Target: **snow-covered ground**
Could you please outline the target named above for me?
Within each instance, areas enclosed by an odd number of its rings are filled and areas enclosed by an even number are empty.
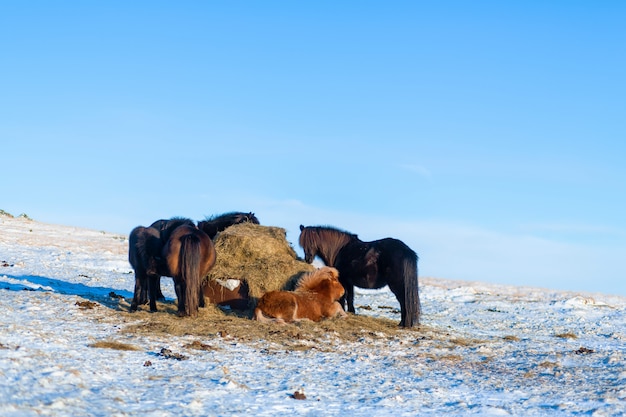
[[[102,232],[48,224],[0,215],[0,416],[116,416],[309,415],[313,416],[516,415],[624,415],[626,411],[626,299],[618,296],[574,293],[427,278],[420,280],[424,331],[443,335],[438,340],[420,338],[420,331],[405,330],[392,337],[365,334],[361,340],[335,344],[336,349],[269,350],[266,340],[244,341],[212,335],[201,341],[212,349],[191,349],[189,337],[141,335],[122,331],[132,323],[116,310],[99,301],[118,295],[131,298],[134,279],[127,258],[127,237]],[[398,306],[394,297],[386,290],[357,292],[358,314],[380,315],[399,321],[398,312],[385,306]],[[169,279],[164,279],[166,296],[174,298]],[[306,399],[294,399],[295,391],[303,391]],[[177,355],[184,355],[188,360],[176,360]]]

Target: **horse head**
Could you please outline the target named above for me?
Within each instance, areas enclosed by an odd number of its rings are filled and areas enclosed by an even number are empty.
[[[313,241],[309,239],[305,239],[306,232],[304,233],[307,228],[300,224],[300,245],[304,253],[304,261],[309,264],[312,263],[319,250],[317,246]]]
[[[330,289],[329,294],[332,301],[337,301],[341,299],[344,295],[345,294],[345,290],[341,283],[339,282],[337,278],[336,278],[329,280],[330,282]]]
[[[345,289],[336,277],[329,276],[323,280],[312,290],[322,296],[325,303],[333,303],[341,299],[341,298],[345,293]]]
[[[253,212],[249,212],[249,213],[243,215],[243,218],[242,223],[245,219],[245,221],[255,224],[260,224],[259,220],[258,219]]]
[[[315,271],[307,274],[300,279],[296,287],[296,291],[306,291],[322,295],[322,299],[332,302],[339,300],[345,294],[345,289],[339,281],[339,273],[337,269],[333,267],[321,267]]]

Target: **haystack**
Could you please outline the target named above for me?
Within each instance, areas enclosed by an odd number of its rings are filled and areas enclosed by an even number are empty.
[[[247,305],[243,308],[252,307],[265,292],[273,290],[290,290],[294,288],[296,282],[304,273],[314,271],[315,267],[299,259],[294,249],[286,239],[286,231],[282,228],[245,223],[241,223],[230,227],[218,234],[214,241],[217,254],[216,263],[207,276],[208,280],[204,295],[218,304],[228,304],[236,308],[241,308],[242,302],[238,306],[228,302],[228,298],[237,297]],[[235,283],[241,281],[240,287],[228,286],[228,282]]]

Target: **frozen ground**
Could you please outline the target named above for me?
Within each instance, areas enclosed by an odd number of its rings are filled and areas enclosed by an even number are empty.
[[[212,335],[202,342],[213,347],[207,350],[189,348],[189,337],[140,336],[121,331],[130,323],[120,318],[120,313],[100,302],[113,294],[132,297],[133,277],[127,258],[126,237],[0,215],[0,416],[116,416],[309,415],[313,416],[518,415],[567,415],[614,416],[626,414],[626,299],[618,296],[547,291],[540,289],[429,279],[420,280],[424,327],[445,336],[435,344],[420,338],[420,331],[404,331],[393,337],[365,334],[361,341],[338,344],[335,353],[316,349],[288,350],[270,349],[264,340],[244,342]],[[387,290],[357,292],[358,314],[382,315],[399,321],[398,312],[384,307],[398,304]],[[296,390],[305,392],[305,400],[292,398]],[[167,297],[174,297],[171,285],[165,287]],[[177,355],[184,355],[188,360],[176,360]],[[137,350],[121,350],[126,345]],[[95,308],[84,308],[95,302]]]

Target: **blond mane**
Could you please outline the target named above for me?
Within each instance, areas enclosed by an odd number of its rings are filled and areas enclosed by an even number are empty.
[[[314,271],[306,274],[297,282],[296,286],[295,291],[309,291],[313,290],[326,279],[334,280],[338,279],[339,274],[336,268],[324,266]]]

